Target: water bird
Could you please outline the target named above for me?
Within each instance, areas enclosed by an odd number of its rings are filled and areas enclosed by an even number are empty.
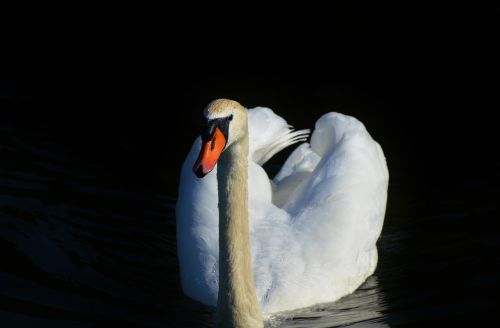
[[[218,99],[211,102],[203,111],[206,121],[201,136],[197,138],[182,166],[178,200],[176,205],[178,254],[182,286],[185,294],[198,301],[216,307],[216,325],[222,327],[262,327],[265,315],[333,301],[353,292],[374,272],[378,260],[376,242],[382,230],[386,206],[389,174],[382,148],[370,135],[363,124],[354,117],[334,112],[326,113],[317,121],[309,142],[303,142],[289,156],[275,177],[270,180],[262,165],[278,152],[295,143],[307,140],[310,130],[294,131],[285,120],[268,108],[262,107],[247,109],[236,101],[225,99]]]

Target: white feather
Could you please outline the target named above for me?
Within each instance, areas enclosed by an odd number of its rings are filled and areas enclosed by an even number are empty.
[[[382,149],[370,136],[361,122],[352,117],[336,113],[327,113],[319,119],[311,138],[311,144],[305,143],[295,149],[271,183],[261,165],[282,149],[296,142],[306,140],[309,130],[292,131],[286,121],[267,108],[258,107],[248,111],[250,144],[249,163],[249,209],[254,277],[258,299],[264,313],[283,311],[335,300],[355,290],[375,269],[377,262],[376,242],[381,232],[386,207],[388,172]],[[216,169],[202,179],[198,179],[191,170],[200,148],[199,137],[195,142],[183,165],[177,205],[177,230],[178,252],[183,290],[189,296],[209,305],[216,306],[218,287],[218,203]]]

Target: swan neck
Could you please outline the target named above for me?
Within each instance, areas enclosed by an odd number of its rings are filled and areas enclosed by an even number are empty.
[[[251,248],[248,218],[248,132],[243,138],[236,142],[226,149],[219,160],[217,173],[219,200],[219,288],[216,317],[216,323],[218,327],[263,327],[262,317],[254,286],[252,264]]]

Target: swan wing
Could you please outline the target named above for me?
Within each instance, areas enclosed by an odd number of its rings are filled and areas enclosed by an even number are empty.
[[[274,113],[271,109],[264,107],[256,107],[248,110],[249,130],[249,136],[250,140],[249,147],[249,159],[258,164],[262,165],[278,152],[295,143],[306,140],[310,132],[309,129],[294,131],[292,127],[282,118]]]
[[[279,234],[286,237],[280,246],[283,251],[273,253],[274,259],[268,276],[274,277],[261,296],[265,312],[275,312],[333,300],[352,292],[374,271],[377,261],[376,241],[380,234],[384,218],[387,194],[388,172],[382,149],[371,137],[362,123],[355,118],[337,113],[327,113],[318,120],[309,144],[302,144],[291,154],[274,180],[276,187],[274,200],[289,216],[289,223]]]

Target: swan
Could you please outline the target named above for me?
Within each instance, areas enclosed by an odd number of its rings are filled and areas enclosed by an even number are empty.
[[[262,327],[266,315],[332,301],[351,293],[373,273],[378,262],[376,242],[381,232],[385,213],[389,175],[384,154],[379,144],[372,139],[362,123],[353,117],[333,112],[325,114],[317,121],[309,143],[303,142],[289,156],[275,177],[271,181],[261,165],[286,146],[308,139],[309,130],[293,131],[286,121],[268,108],[262,107],[247,109],[234,100],[218,99],[211,102],[203,111],[206,122],[200,137],[196,139],[182,166],[176,210],[177,247],[182,287],[185,294],[198,301],[216,307],[215,322],[220,327]]]

